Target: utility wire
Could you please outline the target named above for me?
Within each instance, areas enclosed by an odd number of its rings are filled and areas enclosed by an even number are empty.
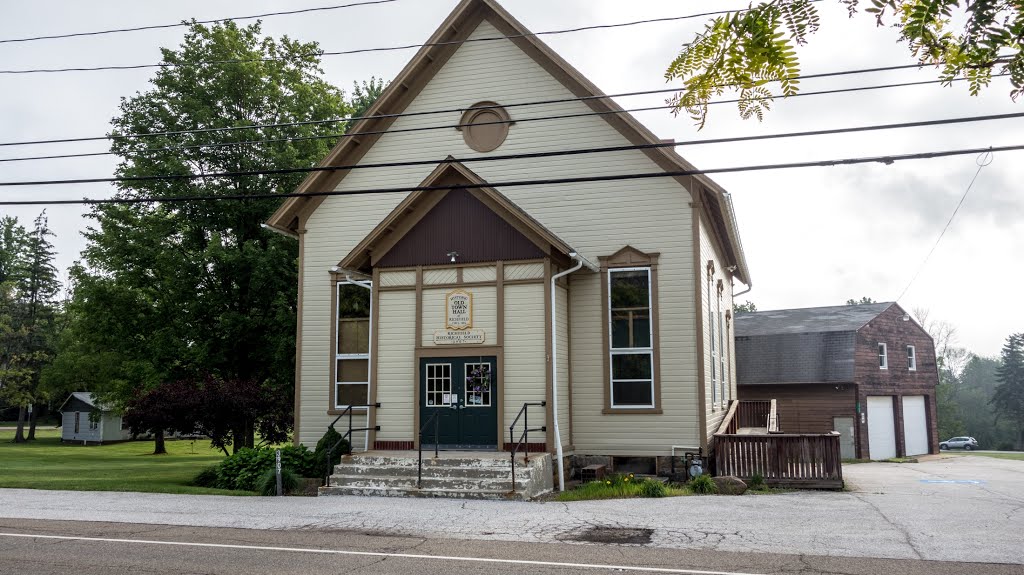
[[[432,166],[441,163],[474,163],[583,155],[652,149],[670,149],[683,146],[754,141],[899,129],[1011,119],[1024,117],[1024,112],[932,120],[794,132],[685,141],[604,147],[471,157],[461,159],[401,161],[397,162],[369,163],[334,166],[320,166],[312,168],[283,168],[271,170],[258,170],[243,172],[216,172],[192,174],[99,178],[84,178],[65,180],[49,180],[0,182],[0,187],[58,185],[98,183],[124,183],[173,180],[177,181],[259,175],[280,175],[321,171],[339,171],[424,166]]]
[[[193,201],[217,201],[221,200],[244,201],[301,197],[320,197],[447,190],[490,188],[502,188],[596,182],[642,180],[660,178],[787,169],[880,163],[887,165],[900,161],[971,155],[987,152],[1016,151],[1024,150],[1024,144],[995,147],[959,149],[896,155],[852,158],[773,164],[751,165],[700,170],[700,169],[631,174],[491,182],[480,184],[457,184],[438,186],[420,186],[332,191],[296,192],[273,194],[240,194],[98,199],[52,200],[22,200],[0,201],[0,206],[31,205],[91,205],[108,204],[173,203]],[[278,170],[261,170],[231,173],[230,176],[270,175],[306,172],[339,171],[338,167],[315,167],[309,168]],[[212,174],[205,177],[226,177]]]
[[[921,273],[935,251],[943,237],[950,227],[953,221],[973,187],[982,170],[994,161],[993,152],[994,149],[991,148],[980,154],[976,161],[978,168],[957,205],[946,224],[912,278],[908,283],[895,301],[898,302],[902,299]]]
[[[401,51],[425,47],[460,45],[468,43],[508,40],[539,36],[558,35],[593,30],[618,28],[649,24],[675,21],[742,12],[747,10],[723,10],[678,16],[647,19],[616,23],[584,26],[522,34],[507,35],[428,43],[369,48],[353,49],[341,51],[322,51],[320,56],[336,56],[378,52]],[[23,74],[127,70],[187,66],[235,64],[278,61],[284,58],[258,58],[195,62],[181,64],[164,62],[153,64],[123,65],[113,65],[90,67],[79,67],[0,70],[0,74]],[[824,0],[808,0],[812,2],[819,2]],[[157,28],[170,26],[172,25],[156,26]],[[188,24],[176,24],[175,27]],[[207,21],[215,22],[220,20]]]
[[[169,24],[151,25],[136,27],[105,30],[30,37],[4,39],[0,39],[0,44],[28,42],[42,40],[62,39],[76,37],[84,37],[126,32],[130,32],[180,27],[192,25],[190,21]],[[371,0],[347,4],[309,8],[287,11],[272,12],[254,15],[195,21],[199,24],[204,24],[255,19],[277,16],[327,11],[368,5],[392,3],[398,0]]]
[[[663,88],[657,89],[578,97],[572,97],[487,106],[454,108],[437,110],[328,119],[322,120],[212,128],[144,133],[8,142],[0,142],[0,147],[126,139],[188,134],[237,131],[243,130],[331,124],[364,120],[385,119],[465,112],[498,108],[512,108],[604,99],[679,92],[681,88]],[[802,80],[900,70],[923,67],[918,64],[910,64],[807,74],[791,77],[790,80]],[[813,94],[837,93],[862,89],[874,89],[944,82],[947,80],[929,80],[914,83],[892,84],[875,87],[838,89],[817,92]],[[791,96],[777,96],[780,97],[795,97],[803,94],[799,92]],[[735,102],[739,100],[726,100],[721,102]],[[992,77],[1009,75],[1001,73]],[[962,79],[954,79],[950,81],[959,81]]]
[[[288,137],[178,146],[169,146],[140,150],[94,152],[6,158],[0,158],[0,163],[7,162],[61,159],[123,154],[136,156],[161,152],[209,149],[249,145],[339,139],[350,137],[416,132],[509,123],[504,121],[493,121],[468,124],[461,124],[351,133],[340,133],[311,136]],[[595,112],[514,119],[515,123],[619,114],[673,109],[675,106],[667,105]],[[791,96],[778,95],[773,97],[793,97],[819,95],[824,95],[930,84],[946,82],[946,80],[934,80],[856,87],[818,91],[800,92]],[[739,99],[709,101],[709,105],[736,103]],[[949,81],[965,81],[964,77]],[[942,123],[958,123],[955,121],[942,121]],[[1009,74],[996,74],[995,76],[1004,76]],[[694,145],[703,141],[692,141]],[[491,105],[479,109],[491,108]],[[962,121],[979,121],[971,119]]]

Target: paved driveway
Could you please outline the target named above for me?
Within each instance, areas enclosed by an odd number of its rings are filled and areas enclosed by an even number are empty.
[[[1024,462],[967,456],[936,459],[916,464],[871,463],[847,466],[845,472],[857,490],[850,492],[796,492],[788,494],[578,502],[569,504],[352,497],[308,498],[273,498],[18,490],[0,490],[0,518],[72,520],[258,529],[342,529],[436,538],[539,542],[572,541],[577,533],[597,526],[652,530],[650,546],[665,548],[1024,564]],[[949,481],[975,481],[979,483],[953,483]]]

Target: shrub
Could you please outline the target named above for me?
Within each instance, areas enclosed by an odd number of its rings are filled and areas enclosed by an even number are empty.
[[[265,471],[259,478],[257,487],[259,492],[265,496],[276,496],[276,469],[272,468]],[[300,480],[297,474],[289,468],[282,466],[281,476],[282,484],[282,490],[284,494],[294,491],[300,486]]]
[[[764,481],[764,477],[759,473],[754,473],[748,483],[748,488],[754,490],[758,490],[763,489],[767,486]]]
[[[667,489],[665,485],[659,481],[645,481],[641,483],[639,493],[641,497],[650,498],[659,498],[667,496]]]
[[[710,475],[707,474],[703,474],[691,480],[690,487],[694,493],[701,494],[714,494],[718,492],[717,486]]]
[[[214,488],[217,487],[218,481],[218,466],[214,465],[206,468],[199,473],[192,481],[192,485],[200,487]]]
[[[326,460],[328,448],[334,446],[343,437],[331,426],[328,430],[318,442],[313,453],[313,460],[308,477],[315,477],[322,478],[328,475],[334,467],[339,463],[343,455],[351,453],[351,446],[347,440],[343,440],[339,446],[332,453],[332,460],[329,465]]]
[[[315,453],[303,445],[289,445],[280,449],[282,452],[282,467],[289,468],[302,477],[317,477],[316,472],[316,462]]]
[[[218,479],[217,486],[224,489],[255,491],[260,477],[265,471],[274,467],[274,451],[266,448],[243,448],[222,461],[218,469]]]

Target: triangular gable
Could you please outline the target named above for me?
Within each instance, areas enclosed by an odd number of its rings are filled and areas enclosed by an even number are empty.
[[[462,164],[450,158],[435,169],[418,187],[443,188],[412,192],[339,263],[339,268],[354,271],[367,272],[376,267],[403,267],[415,265],[435,265],[448,263],[453,254],[457,262],[463,263],[548,257],[565,266],[573,249],[511,201]],[[423,251],[426,245],[443,246],[436,253]],[[442,189],[453,185],[456,189]]]
[[[395,115],[403,112],[484,19],[489,22],[576,96],[634,145],[656,144],[662,141],[609,98],[601,98],[604,94],[579,72],[506,11],[494,0],[462,0],[367,112],[365,116],[388,116],[361,120],[348,132],[352,137],[343,137],[319,166],[355,165],[396,120]],[[747,285],[751,285],[746,261],[735,225],[735,216],[727,193],[709,178],[700,175],[674,177],[696,199],[694,183],[699,182],[705,186],[707,200],[719,209],[711,215],[718,220],[712,228],[727,248],[727,256],[737,267],[737,277]],[[266,223],[279,230],[293,232],[304,225],[304,220],[325,200],[324,196],[287,198]],[[337,170],[311,173],[295,190],[297,194],[335,189],[349,172]],[[648,148],[641,151],[665,171],[695,170],[693,166],[669,148]]]

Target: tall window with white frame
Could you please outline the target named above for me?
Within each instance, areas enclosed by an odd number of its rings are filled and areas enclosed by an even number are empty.
[[[370,372],[370,353],[372,305],[371,289],[346,281],[337,283],[337,329],[335,379],[334,408],[343,409],[349,405],[360,406],[369,404]]]
[[[713,287],[714,287],[712,275],[709,272],[708,283],[708,310],[710,349],[710,357],[711,395],[712,393],[711,401],[713,410],[718,406],[718,388],[717,373],[718,357],[716,345],[715,325],[716,317],[713,312],[712,307]]]
[[[654,389],[651,278],[651,268],[612,268],[608,273],[608,283],[610,322],[610,362],[611,408],[655,408]]]
[[[720,396],[723,406],[727,401],[727,394],[728,376],[725,370],[725,361],[726,351],[724,333],[724,318],[722,308],[722,299],[724,287],[722,280],[718,280],[717,285],[717,310],[718,332],[719,370],[719,376],[721,389]]]
[[[880,342],[878,344],[878,354],[879,368],[882,370],[888,370],[887,351],[887,344]]]
[[[915,346],[911,345],[907,345],[907,353],[908,371],[916,371],[916,350]]]

